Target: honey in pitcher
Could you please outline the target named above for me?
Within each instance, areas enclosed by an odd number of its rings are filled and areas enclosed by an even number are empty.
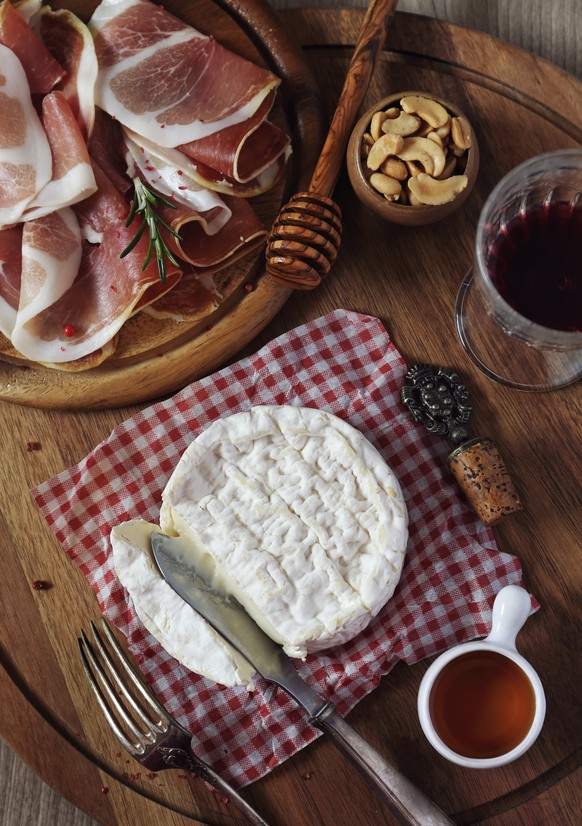
[[[438,736],[454,752],[468,758],[492,758],[508,753],[524,739],[532,725],[535,712],[535,695],[530,681],[522,669],[510,659],[496,652],[480,649],[463,654],[450,661],[436,678],[430,694],[429,708],[432,721]]]

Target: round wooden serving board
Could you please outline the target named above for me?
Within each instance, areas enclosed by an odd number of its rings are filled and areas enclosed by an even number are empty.
[[[234,355],[270,321],[288,298],[289,291],[264,275],[264,246],[229,267],[226,278],[239,285],[219,308],[199,321],[181,323],[170,320],[158,320],[141,312],[122,326],[115,354],[98,367],[81,373],[53,369],[27,361],[0,334],[0,398],[38,407],[90,408],[115,406],[149,400],[180,388],[195,378],[206,375]],[[293,193],[306,187],[325,136],[318,90],[304,62],[301,50],[288,36],[274,12],[260,0],[194,0],[168,0],[164,8],[202,32],[213,36],[224,45],[255,63],[264,65],[282,79],[271,118],[291,136],[293,152],[284,177],[273,189],[251,201],[266,229],[270,228],[280,207]],[[67,0],[50,3],[56,8],[67,7],[87,21],[98,3],[93,0]],[[123,264],[120,260],[118,277],[123,278]]]
[[[521,394],[489,381],[471,365],[454,334],[453,311],[456,292],[471,259],[474,234],[482,203],[502,175],[525,158],[552,149],[582,147],[582,82],[533,55],[488,36],[428,18],[396,13],[364,106],[401,89],[424,89],[458,104],[470,117],[480,141],[481,165],[475,188],[461,209],[443,223],[417,229],[386,224],[356,201],[344,174],[334,192],[345,218],[342,245],[332,273],[315,292],[294,294],[243,352],[247,354],[281,333],[339,307],[380,317],[407,363],[430,362],[458,369],[470,390],[474,409],[471,428],[495,438],[524,502],[524,509],[494,528],[500,550],[520,558],[526,585],[543,606],[518,635],[519,649],[541,675],[548,703],[546,722],[535,746],[516,762],[497,770],[474,771],[450,764],[434,752],[422,734],[416,712],[417,689],[429,662],[399,665],[348,715],[350,724],[460,824],[515,826],[580,823],[582,734],[580,707],[581,610],[580,499],[574,480],[578,477],[579,387],[553,393]],[[8,459],[0,467],[0,524],[3,528],[2,627],[0,650],[0,734],[45,781],[105,826],[243,825],[242,816],[199,783],[169,771],[150,780],[125,754],[88,697],[75,647],[79,629],[98,617],[99,608],[90,587],[59,546],[31,500],[30,488],[79,461],[136,408],[64,411],[0,404],[0,432]],[[242,791],[274,826],[394,826],[395,820],[324,736]],[[283,28],[303,44],[307,63],[317,77],[329,114],[335,105],[365,12],[358,10],[330,9],[281,12]],[[204,348],[183,349],[184,356],[198,362],[180,367],[181,380],[228,359],[236,332],[228,315],[216,325],[211,356],[204,362]],[[60,401],[47,382],[24,388],[22,375],[3,366],[4,384],[14,383],[13,396],[31,405],[65,403],[70,388],[60,387]],[[71,376],[82,383],[71,404],[81,404],[82,393],[93,394],[94,404],[122,404],[124,387],[113,400],[107,375],[100,381],[98,377]],[[173,356],[168,353],[159,356],[159,370],[139,375],[139,365],[120,371],[126,382],[143,381],[143,396],[165,390],[163,375]],[[261,288],[242,299],[241,306],[259,294],[274,310],[286,299],[261,280]],[[33,591],[30,584],[39,577],[55,584],[49,591]],[[252,334],[253,315],[245,317],[245,332]],[[40,449],[28,453],[26,442],[38,442]]]

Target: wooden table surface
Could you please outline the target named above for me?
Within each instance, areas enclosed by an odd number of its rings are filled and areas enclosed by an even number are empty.
[[[428,660],[412,667],[401,664],[348,717],[355,728],[460,823],[575,824],[582,820],[582,721],[580,702],[580,530],[582,511],[578,480],[581,396],[579,386],[547,394],[522,394],[489,382],[470,363],[456,339],[452,322],[455,293],[471,258],[472,240],[482,202],[500,176],[522,159],[548,149],[582,146],[581,82],[533,56],[485,36],[398,13],[368,96],[370,102],[395,88],[425,88],[458,103],[472,118],[480,138],[482,165],[477,186],[462,211],[443,224],[415,230],[386,225],[356,204],[344,175],[335,193],[345,215],[341,252],[330,278],[315,293],[295,294],[247,351],[251,352],[281,332],[338,307],[380,316],[407,362],[428,361],[458,368],[473,396],[475,431],[494,434],[524,501],[524,510],[493,529],[500,548],[521,558],[526,585],[542,603],[542,610],[529,620],[519,638],[520,649],[539,672],[548,696],[547,721],[537,743],[523,758],[501,770],[474,772],[446,763],[425,742],[415,712],[416,693]],[[102,824],[241,823],[232,807],[225,806],[198,783],[169,772],[155,783],[123,779],[140,767],[128,760],[102,724],[81,677],[74,644],[78,629],[100,613],[89,586],[59,547],[32,502],[29,488],[77,461],[138,407],[82,412],[31,409],[4,403],[0,408],[0,432],[7,460],[1,464],[1,517],[4,536],[0,588],[2,619],[0,687],[1,735],[57,793],[43,820],[26,802],[19,812],[14,804],[23,794],[8,783],[0,819],[9,826],[24,823],[73,823],[73,810],[60,808],[62,795]],[[361,780],[323,738],[243,792],[275,826],[380,826],[394,822]],[[301,42],[332,107],[363,15],[360,10],[329,11],[283,12],[285,23]],[[3,756],[1,780],[19,777],[7,759]],[[30,585],[38,578],[54,583],[50,591],[34,591]],[[215,814],[204,822],[195,816],[201,805]],[[29,442],[39,442],[40,450],[28,451]]]

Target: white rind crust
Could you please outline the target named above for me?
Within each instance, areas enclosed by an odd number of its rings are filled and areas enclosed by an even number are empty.
[[[200,551],[198,560],[213,577],[216,584],[236,596],[260,626],[292,656],[304,658],[305,654],[347,642],[364,629],[392,595],[400,577],[408,538],[407,511],[398,481],[379,453],[357,429],[325,411],[288,406],[263,406],[216,421],[194,440],[182,457],[165,488],[160,522],[163,532],[186,536]]]

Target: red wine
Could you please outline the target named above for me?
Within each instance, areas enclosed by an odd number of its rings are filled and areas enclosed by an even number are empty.
[[[493,283],[505,301],[523,316],[545,327],[563,331],[582,331],[582,204],[575,207],[565,202],[535,205],[509,221],[493,242],[487,256],[487,268]]]

